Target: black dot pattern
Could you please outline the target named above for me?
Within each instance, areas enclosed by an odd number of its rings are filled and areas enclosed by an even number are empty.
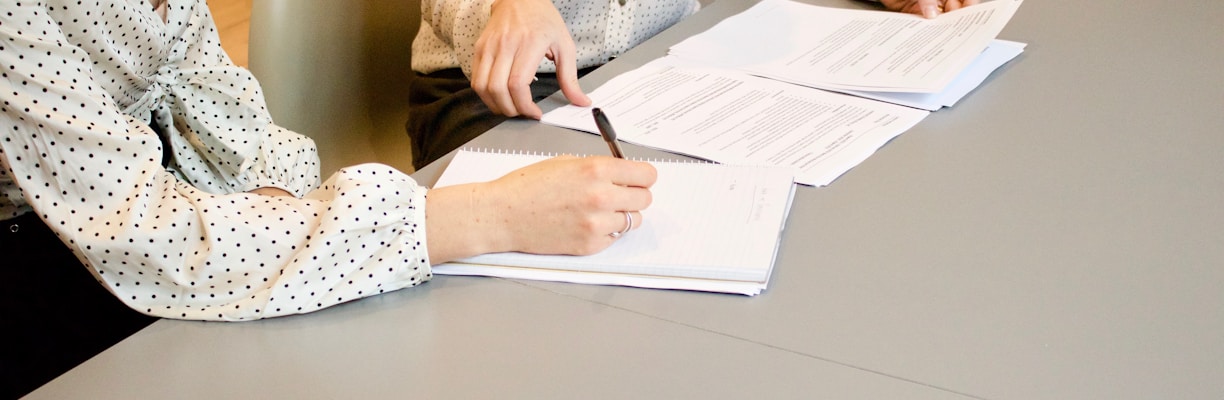
[[[402,173],[384,165],[368,164],[342,169],[320,185],[317,153],[313,141],[272,124],[257,83],[246,70],[234,66],[219,45],[216,29],[204,0],[168,0],[164,20],[143,0],[8,0],[0,13],[0,219],[35,212],[76,254],[105,287],[131,307],[146,314],[180,319],[245,320],[313,311],[347,301],[420,284],[431,277],[425,244],[424,203],[426,190]],[[274,197],[245,193],[260,187],[282,188],[297,197]],[[163,142],[171,147],[168,166],[163,166]]]
[[[699,10],[699,0],[622,0],[595,0],[553,0],[554,5],[560,13],[575,42],[578,68],[598,66],[625,52]],[[413,44],[412,62],[414,70],[424,73],[453,68],[461,68],[465,74],[470,74],[476,44],[490,15],[491,1],[432,0],[423,2],[421,28]],[[538,72],[555,72],[555,66],[550,60],[544,59]]]

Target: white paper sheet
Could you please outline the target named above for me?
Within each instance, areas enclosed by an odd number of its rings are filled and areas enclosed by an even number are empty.
[[[803,85],[842,90],[935,93],[943,91],[997,36],[1021,4],[1023,0],[995,0],[945,13],[934,19],[903,13],[821,7],[784,0],[765,0],[742,13],[726,19],[707,31],[689,38],[671,48],[671,54],[710,65],[739,69],[763,76]]]
[[[995,70],[1021,54],[1026,46],[1024,43],[1002,40],[994,40],[988,48],[940,93],[869,92],[846,90],[836,90],[836,91],[862,97],[932,111],[936,111],[945,107],[952,107],[961,99],[976,88]]]
[[[929,114],[925,111],[767,79],[732,70],[698,66],[694,63],[668,55],[617,77],[590,93],[594,105],[607,113],[621,140],[727,164],[780,166],[796,170],[796,182],[809,185],[825,186],[860,163],[893,138],[907,130]],[[542,122],[592,133],[598,132],[588,108],[567,105],[545,114]]]

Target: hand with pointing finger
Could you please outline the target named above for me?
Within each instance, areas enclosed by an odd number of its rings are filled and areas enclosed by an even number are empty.
[[[520,116],[536,119],[542,117],[542,112],[532,98],[530,87],[541,61],[545,58],[553,61],[557,68],[557,76],[561,91],[573,103],[581,106],[590,105],[590,100],[578,85],[575,43],[561,15],[550,0],[497,0],[492,5],[488,22],[476,44],[471,75],[471,86],[490,110],[497,114],[511,117]]]
[[[980,3],[980,0],[881,0],[881,3],[889,10],[921,15],[929,19],[936,17],[944,12],[951,11]]]

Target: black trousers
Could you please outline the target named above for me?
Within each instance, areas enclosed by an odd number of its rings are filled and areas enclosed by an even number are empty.
[[[155,321],[157,319],[132,310],[104,288],[42,221],[31,212],[15,218],[0,221],[0,279],[0,325],[8,337],[0,348],[0,398],[7,399],[21,397]]]
[[[409,84],[409,118],[405,126],[412,143],[414,168],[419,169],[458,148],[509,118],[492,113],[471,87],[471,83],[460,69],[447,69],[428,74],[415,73]],[[538,80],[531,85],[533,101],[539,101],[559,91],[559,84],[555,74],[537,74]],[[589,68],[578,71],[580,77],[595,68]]]

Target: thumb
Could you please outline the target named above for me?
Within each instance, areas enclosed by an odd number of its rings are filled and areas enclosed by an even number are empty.
[[[930,19],[937,18],[941,11],[941,0],[918,0],[918,7],[924,17]]]

